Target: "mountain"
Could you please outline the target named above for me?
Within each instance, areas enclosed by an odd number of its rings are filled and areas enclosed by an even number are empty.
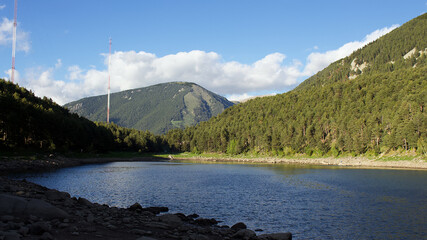
[[[271,97],[257,98],[230,108],[208,121],[182,131],[176,130],[167,134],[166,138],[177,150],[186,151],[224,152],[233,154],[246,153],[280,155],[291,155],[297,153],[321,155],[358,154],[377,154],[400,149],[408,150],[412,149],[422,153],[427,153],[427,114],[425,109],[427,101],[427,14],[423,14],[346,57],[331,64],[326,68],[303,82],[293,91]]]
[[[173,128],[182,128],[195,125],[202,121],[206,121],[222,112],[234,104],[225,98],[209,91],[194,83],[178,82],[167,83],[159,84],[143,88],[129,90],[111,94],[110,117],[110,121],[124,127],[150,131],[157,134],[164,133]],[[89,97],[63,105],[72,112],[85,117],[93,121],[106,121],[107,95]]]

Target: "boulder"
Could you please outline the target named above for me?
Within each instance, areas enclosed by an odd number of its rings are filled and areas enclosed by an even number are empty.
[[[162,212],[167,212],[170,210],[166,207],[149,207],[147,208],[142,208],[143,212],[144,211],[150,212],[154,214],[158,214]]]
[[[292,234],[289,232],[285,233],[281,233],[265,234],[259,235],[258,238],[262,240],[292,240]]]
[[[40,235],[44,234],[46,232],[50,232],[52,228],[50,224],[46,222],[37,222],[33,224],[32,223],[29,230],[31,234]]]
[[[200,218],[195,220],[195,223],[201,226],[211,226],[219,223],[218,222],[216,219],[212,218],[210,219]]]
[[[241,229],[238,231],[233,235],[231,236],[234,238],[244,239],[248,240],[256,236],[256,233],[254,231],[247,229]]]
[[[139,203],[135,203],[128,208],[128,209],[132,211],[141,210],[143,209],[141,205]]]
[[[42,200],[36,199],[26,199],[21,197],[5,194],[0,194],[0,215],[28,216],[32,215],[43,218],[52,219],[57,218],[61,219],[69,217],[67,213],[60,209]]]
[[[66,198],[70,198],[70,196],[69,194],[65,192],[61,192],[54,190],[47,190],[45,193],[46,198],[49,200],[65,200]]]
[[[247,229],[247,227],[243,222],[239,222],[235,224],[230,228],[233,229],[238,230],[243,229]]]
[[[78,203],[79,203],[86,206],[92,206],[92,203],[88,200],[84,198],[80,197],[78,199]]]
[[[157,240],[157,239],[145,236],[142,236],[142,237],[135,239],[138,240]]]
[[[159,220],[162,222],[166,223],[171,226],[176,227],[183,224],[182,220],[179,216],[172,214],[166,214],[164,215],[159,216]]]
[[[3,239],[6,240],[19,240],[21,239],[21,235],[15,232],[0,232],[0,236],[3,236]]]

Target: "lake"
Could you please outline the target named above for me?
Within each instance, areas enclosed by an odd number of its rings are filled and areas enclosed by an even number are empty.
[[[60,169],[52,172],[21,174],[14,177],[26,179],[44,186],[68,192],[73,196],[86,198],[91,201],[112,206],[127,207],[138,201],[143,207],[156,206],[167,206],[172,213],[181,212],[185,214],[196,213],[205,218],[214,218],[226,225],[244,221],[251,230],[260,229],[265,233],[291,231],[296,239],[427,239],[427,171],[376,169],[353,169],[349,168],[270,164],[242,164],[179,162],[116,162],[111,163],[89,165]]]

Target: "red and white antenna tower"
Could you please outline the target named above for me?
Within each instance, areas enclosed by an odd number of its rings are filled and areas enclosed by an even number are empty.
[[[108,89],[107,112],[107,123],[109,123],[110,104],[110,74],[111,74],[110,70],[111,60],[111,46],[112,40],[110,36],[109,43],[109,52],[108,69]]]
[[[14,16],[13,33],[12,51],[12,67],[11,78],[12,84],[14,81],[15,63],[15,58],[16,40],[16,36],[17,18],[17,0],[15,0],[14,12]]]

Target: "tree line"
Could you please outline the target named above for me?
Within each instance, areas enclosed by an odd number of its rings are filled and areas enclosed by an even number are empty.
[[[153,134],[147,131],[142,131],[120,127],[115,124],[95,123],[91,121],[70,112],[66,109],[46,97],[42,98],[36,97],[31,91],[10,82],[0,79],[0,150],[17,151],[21,149],[26,149],[46,151],[56,151],[65,152],[69,151],[78,152],[132,151],[146,152],[161,151],[164,147],[162,137]]]

